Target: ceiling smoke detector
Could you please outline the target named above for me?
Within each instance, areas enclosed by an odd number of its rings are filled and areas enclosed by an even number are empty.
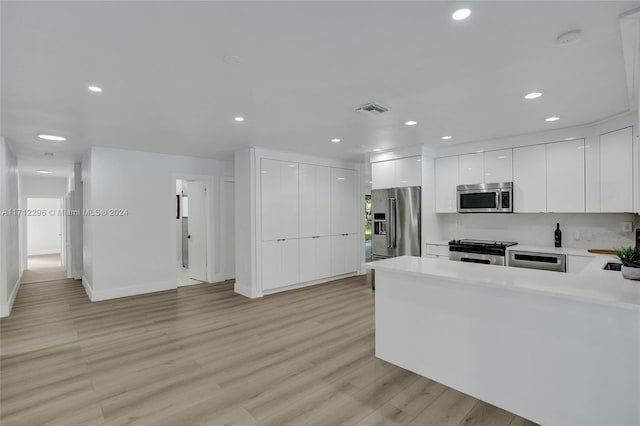
[[[54,155],[54,153],[52,152],[44,152],[44,156],[47,157],[53,157]]]
[[[389,108],[381,104],[372,102],[373,103],[368,103],[364,105],[362,105],[356,108],[355,109],[356,112],[360,112],[367,113],[375,115],[379,115],[388,111],[389,111]]]
[[[580,30],[573,30],[562,34],[558,36],[556,40],[556,44],[560,46],[566,46],[571,45],[577,43],[582,40],[582,34]]]

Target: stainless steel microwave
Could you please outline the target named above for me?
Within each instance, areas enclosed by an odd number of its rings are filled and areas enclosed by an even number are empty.
[[[502,183],[476,184],[472,185],[457,185],[457,211],[460,213],[513,213],[513,182],[504,182]]]

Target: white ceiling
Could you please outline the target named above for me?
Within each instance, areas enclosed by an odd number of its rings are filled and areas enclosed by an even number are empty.
[[[226,159],[235,150],[253,145],[360,161],[374,147],[389,149],[425,143],[436,145],[467,142],[588,123],[629,110],[618,17],[622,13],[638,6],[639,2],[502,2],[468,2],[473,13],[467,21],[455,22],[449,18],[460,2],[2,2],[2,133],[21,157],[41,157],[44,151],[54,151],[58,160],[78,160],[89,145],[96,145]],[[381,117],[364,116],[353,111],[355,106],[374,100],[392,109]],[[577,28],[583,30],[583,42],[561,48],[553,42],[560,33]],[[40,141],[35,136],[38,131],[66,135],[70,140],[62,143]],[[520,96],[534,90],[545,93],[539,100],[524,102]],[[105,92],[95,95],[85,89],[90,83],[102,86]],[[546,123],[544,117],[560,115],[560,122]],[[419,125],[407,128],[401,122],[412,118]],[[235,115],[247,117],[245,123],[235,123]],[[439,140],[445,133],[455,137],[450,141]],[[338,145],[328,141],[335,137],[343,139]]]
[[[18,159],[18,169],[22,175],[32,176],[53,177],[68,177],[73,175],[73,162],[69,161],[63,161],[45,157],[21,156]],[[41,174],[37,172],[38,170],[45,171],[51,171],[51,174]]]

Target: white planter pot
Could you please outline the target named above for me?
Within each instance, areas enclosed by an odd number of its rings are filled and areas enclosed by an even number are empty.
[[[640,268],[622,266],[621,270],[622,274],[625,279],[636,280],[640,280]]]

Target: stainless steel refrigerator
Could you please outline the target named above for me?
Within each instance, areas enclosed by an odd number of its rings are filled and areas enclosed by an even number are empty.
[[[421,256],[421,187],[407,187],[402,188],[381,189],[372,191],[372,218],[373,222],[372,243],[372,256],[373,260],[405,255]]]

